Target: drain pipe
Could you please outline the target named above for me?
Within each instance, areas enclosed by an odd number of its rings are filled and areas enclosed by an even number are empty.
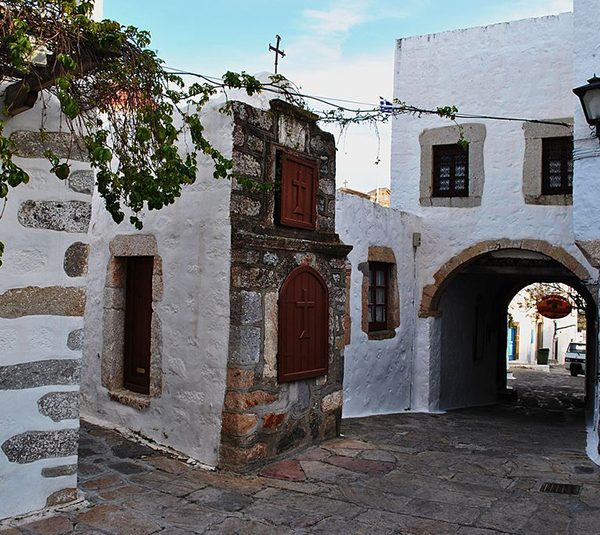
[[[404,411],[412,411],[413,401],[414,364],[415,356],[415,342],[417,331],[417,322],[416,299],[417,282],[416,273],[417,275],[416,262],[417,250],[421,243],[421,234],[417,232],[413,232],[412,237],[413,261],[412,303],[413,321],[413,335],[411,338],[411,350],[409,374],[409,405]]]

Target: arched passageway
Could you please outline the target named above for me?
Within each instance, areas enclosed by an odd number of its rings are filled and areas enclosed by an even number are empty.
[[[593,400],[593,388],[597,367],[597,307],[593,297],[597,291],[588,284],[589,276],[584,268],[562,250],[549,246],[543,247],[535,246],[536,250],[508,247],[481,253],[481,248],[472,250],[480,254],[466,254],[467,258],[461,263],[460,257],[442,268],[436,277],[436,285],[427,289],[422,304],[420,316],[436,316],[436,327],[434,336],[439,337],[438,343],[431,346],[440,354],[432,355],[432,373],[436,375],[438,390],[432,397],[433,405],[442,410],[489,404],[500,400],[507,388],[506,337],[506,313],[509,302],[520,289],[535,282],[558,282],[566,284],[577,290],[586,300],[587,337],[586,400],[589,405]]]

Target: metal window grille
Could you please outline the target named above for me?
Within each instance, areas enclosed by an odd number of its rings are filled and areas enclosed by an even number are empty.
[[[572,194],[573,176],[573,161],[572,157],[573,149],[573,141],[571,137],[556,137],[554,138],[547,138],[542,140],[542,194],[546,195],[563,194]]]
[[[389,268],[389,264],[373,262],[369,262],[369,269],[368,308],[368,327],[369,331],[378,331],[387,329],[388,323]]]
[[[469,155],[468,148],[464,149],[455,143],[450,145],[437,145],[433,147],[433,196],[438,197],[465,197],[469,195]]]

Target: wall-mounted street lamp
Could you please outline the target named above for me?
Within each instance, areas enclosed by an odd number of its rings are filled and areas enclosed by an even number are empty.
[[[600,78],[595,75],[589,79],[587,84],[572,90],[579,97],[587,122],[596,128],[596,137],[600,138]]]

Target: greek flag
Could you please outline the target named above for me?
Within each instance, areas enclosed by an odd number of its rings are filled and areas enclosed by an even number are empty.
[[[393,109],[393,104],[389,101],[380,96],[380,111],[383,113],[392,113]]]

